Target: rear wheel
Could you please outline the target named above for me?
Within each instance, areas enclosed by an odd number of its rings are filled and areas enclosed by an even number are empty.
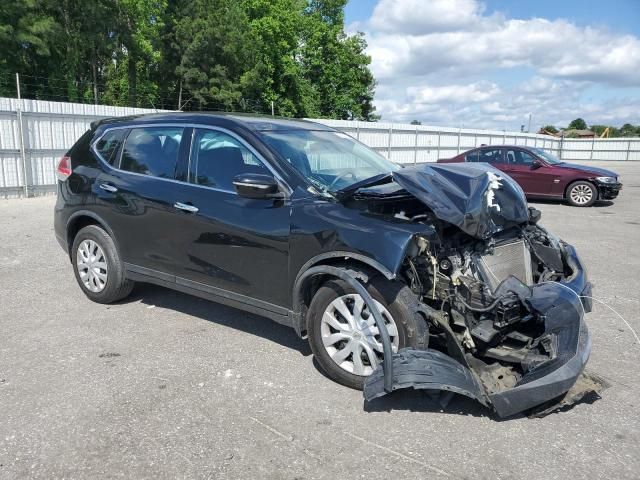
[[[114,242],[105,230],[95,225],[89,225],[78,232],[74,240],[72,248],[72,259],[76,280],[87,297],[98,303],[111,303],[123,299],[130,294],[135,283],[125,278],[123,265]]]
[[[598,198],[598,193],[596,187],[591,183],[587,181],[578,181],[571,184],[567,189],[567,199],[570,204],[574,206],[583,207],[591,206]]]
[[[307,321],[310,346],[320,366],[330,378],[341,384],[353,388],[362,389],[367,376],[371,374],[383,359],[383,351],[380,334],[373,318],[360,295],[344,282],[340,280],[331,280],[322,285],[313,298],[308,312]],[[366,287],[381,312],[390,336],[394,353],[403,347],[426,348],[428,336],[427,324],[420,314],[416,313],[412,306],[417,300],[414,294],[403,284],[376,277]]]

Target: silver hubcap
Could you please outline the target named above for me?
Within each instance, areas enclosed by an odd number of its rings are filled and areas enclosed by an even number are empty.
[[[107,280],[107,262],[103,251],[99,245],[92,240],[87,239],[81,242],[78,247],[77,256],[77,268],[81,280],[85,287],[89,290],[96,293],[102,291],[105,287]]]
[[[361,296],[357,294],[349,294],[337,298],[330,303],[323,314],[321,325],[321,331],[322,341],[325,349],[334,362],[343,369],[355,375],[364,376],[370,375],[383,359],[383,349],[379,332],[374,319],[368,310]],[[377,308],[381,312],[391,339],[393,351],[397,353],[399,341],[397,327],[389,312],[383,305],[375,301]]]
[[[573,187],[570,193],[570,196],[573,202],[580,205],[588,203],[592,198],[593,194],[592,190],[589,186],[585,185],[577,185]]]

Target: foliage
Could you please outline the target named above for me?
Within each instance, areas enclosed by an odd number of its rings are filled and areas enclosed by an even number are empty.
[[[583,118],[577,118],[570,122],[570,123],[567,128],[568,129],[585,130],[587,129],[587,125]]]
[[[270,113],[272,101],[277,114],[288,116],[317,116],[330,118],[376,120],[373,99],[375,81],[369,69],[370,59],[365,53],[366,43],[362,34],[346,35],[344,31],[344,0],[101,0],[79,2],[72,0],[5,0],[0,5],[0,95],[15,96],[15,73],[20,73],[22,97],[173,109],[245,110]]]
[[[551,125],[545,125],[547,126],[543,126],[542,129],[543,130],[547,131],[547,132],[555,134],[559,132],[559,131],[555,126]]]

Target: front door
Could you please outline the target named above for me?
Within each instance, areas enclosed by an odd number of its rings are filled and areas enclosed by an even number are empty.
[[[543,164],[538,168],[534,167],[535,156],[527,151],[519,148],[505,148],[505,165],[503,170],[515,180],[522,188],[527,195],[538,196],[546,196],[550,194],[555,176],[550,168]]]
[[[287,290],[288,280],[290,205],[289,199],[250,199],[238,196],[233,185],[234,176],[244,173],[273,174],[266,164],[247,143],[230,132],[219,129],[194,129],[187,184],[180,184],[180,197],[175,201],[187,209],[177,212],[172,227],[180,240],[174,252],[181,269],[176,280],[194,288],[212,287],[217,294],[230,292],[280,306],[289,307],[291,293]]]

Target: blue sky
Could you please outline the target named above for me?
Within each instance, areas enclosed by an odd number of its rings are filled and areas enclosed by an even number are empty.
[[[520,0],[484,0],[488,12],[505,12],[509,17],[522,18],[540,17],[550,19],[568,19],[577,24],[584,26],[591,25],[608,27],[620,32],[631,33],[640,36],[640,0]],[[345,10],[346,23],[351,23],[355,21],[365,21],[370,17],[377,0],[350,0]]]
[[[352,0],[346,6],[345,17],[349,32],[363,31],[368,42],[373,71],[378,83],[375,103],[384,120],[397,121],[420,120],[424,124],[506,129],[518,129],[530,113],[533,117],[532,125],[553,124],[563,126],[576,116],[582,116],[590,124],[640,123],[640,0],[564,0],[508,1],[504,0]]]

